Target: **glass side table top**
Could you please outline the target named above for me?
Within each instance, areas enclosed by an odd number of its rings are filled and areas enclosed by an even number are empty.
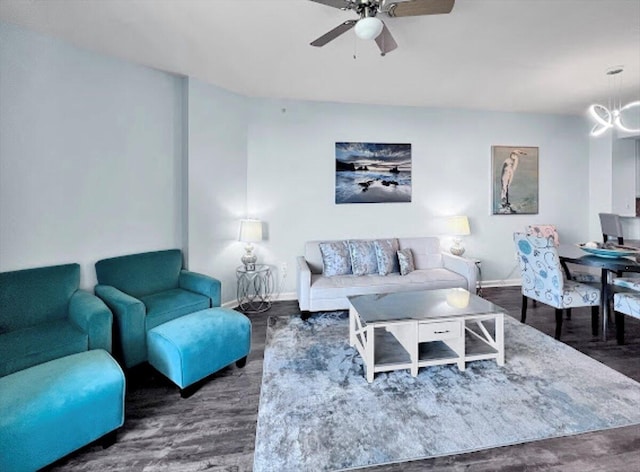
[[[240,266],[239,265],[236,269],[237,274],[243,274],[250,275],[264,273],[270,271],[270,267],[269,265],[261,264],[255,264],[255,269],[253,270],[247,270],[245,266],[244,265]]]
[[[400,292],[387,294],[378,294],[351,296],[347,297],[364,323],[371,323],[411,319],[418,320],[426,320],[436,318],[502,313],[507,314],[506,310],[461,288],[445,289]]]

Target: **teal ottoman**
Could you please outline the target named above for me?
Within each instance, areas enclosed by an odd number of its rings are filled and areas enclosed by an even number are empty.
[[[105,350],[93,350],[63,357],[13,373],[0,379],[0,471],[34,471],[49,464],[109,433],[108,439],[115,440],[114,431],[124,423],[124,405],[125,379],[122,370],[112,357]]]
[[[159,325],[147,332],[148,362],[179,387],[183,398],[190,396],[195,390],[189,387],[202,379],[234,362],[241,368],[245,365],[251,342],[251,322],[245,315],[231,309],[216,307],[195,312]]]

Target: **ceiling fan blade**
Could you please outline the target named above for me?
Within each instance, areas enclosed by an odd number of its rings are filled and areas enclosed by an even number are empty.
[[[348,0],[311,0],[311,1],[322,4],[332,7],[342,9],[349,9],[352,3]]]
[[[321,47],[333,40],[350,29],[356,24],[357,20],[347,20],[335,28],[326,33],[310,43],[312,46]]]
[[[397,48],[397,44],[386,25],[384,24],[382,32],[375,38],[375,40],[381,52],[382,57],[383,56]]]
[[[446,14],[450,13],[456,0],[409,0],[409,1],[390,3],[389,6],[385,6],[386,13],[391,17],[398,17],[415,16],[439,14]]]

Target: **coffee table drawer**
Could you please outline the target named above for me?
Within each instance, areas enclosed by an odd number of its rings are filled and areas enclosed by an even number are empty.
[[[418,333],[419,342],[424,342],[457,338],[461,336],[461,323],[457,321],[450,321],[446,322],[426,323],[420,323]]]

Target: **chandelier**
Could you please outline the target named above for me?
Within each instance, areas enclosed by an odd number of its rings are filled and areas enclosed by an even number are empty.
[[[599,136],[615,126],[618,129],[630,133],[640,133],[640,127],[634,128],[627,125],[624,121],[624,113],[632,109],[640,106],[640,101],[634,101],[622,106],[621,98],[610,97],[608,107],[598,104],[592,104],[589,108],[589,113],[596,123],[590,132],[591,136]],[[606,75],[611,78],[610,83],[615,87],[617,83],[618,90],[620,86],[620,80],[616,81],[616,76],[623,72],[623,66],[615,66],[610,68],[606,71]]]

